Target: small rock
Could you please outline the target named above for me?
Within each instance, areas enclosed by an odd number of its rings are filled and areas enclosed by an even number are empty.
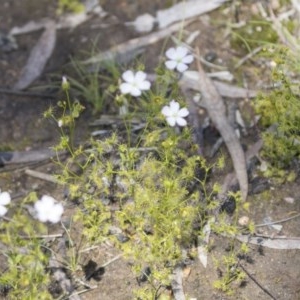
[[[137,17],[134,22],[127,22],[126,25],[129,25],[134,26],[135,30],[140,33],[146,32],[150,32],[154,27],[156,19],[151,15],[146,13]]]
[[[244,216],[240,217],[238,221],[239,225],[243,226],[247,226],[249,224],[249,220],[250,220],[248,216]]]
[[[295,200],[294,198],[290,197],[286,197],[285,196],[284,201],[290,204],[293,204]]]
[[[205,60],[212,63],[213,62],[218,58],[216,57],[218,57],[216,53],[212,51],[211,51],[207,53],[206,53],[204,57]]]

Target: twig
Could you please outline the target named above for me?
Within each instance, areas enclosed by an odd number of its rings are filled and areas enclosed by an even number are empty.
[[[90,291],[97,288],[99,286],[91,286],[87,289],[83,290],[73,293],[69,296],[67,296],[69,297],[64,299],[71,299],[71,297],[78,296],[82,294]]]
[[[111,264],[112,263],[119,259],[124,255],[122,254],[120,254],[116,256],[102,265],[101,267],[100,265],[100,268],[104,268]]]
[[[85,249],[79,250],[79,253],[89,252],[89,251],[99,248],[99,246],[92,246],[90,247]]]
[[[238,61],[234,67],[234,70],[238,68],[243,64],[249,59],[253,57],[255,55],[262,50],[262,48],[264,47],[260,46],[256,48],[251,52],[249,53],[248,54]]]
[[[26,169],[25,171],[25,175],[26,174],[33,177],[46,181],[51,182],[57,184],[61,183],[52,175],[47,174],[37,171],[30,169]]]
[[[248,276],[261,290],[271,297],[271,299],[276,300],[278,299],[276,298],[265,288],[249,273],[241,263],[239,263],[239,265],[241,268]]]
[[[255,237],[259,237],[269,239],[273,239],[275,240],[280,239],[284,240],[282,239],[289,240],[300,240],[300,237],[295,237],[279,236],[278,235],[272,236],[263,234],[259,234],[255,233]]]
[[[295,218],[300,217],[300,214],[297,214],[297,215],[287,218],[277,221],[266,223],[264,223],[260,224],[254,226],[256,227],[261,227],[270,225],[277,224],[281,223],[286,222]]]
[[[30,239],[35,238],[39,239],[60,238],[64,236],[61,234],[53,234],[51,235],[46,235],[30,236],[20,235],[19,237],[23,238],[24,239]]]

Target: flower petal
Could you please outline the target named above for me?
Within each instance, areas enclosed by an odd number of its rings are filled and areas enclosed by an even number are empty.
[[[176,123],[180,126],[186,126],[187,125],[187,121],[183,118],[179,117],[176,118]]]
[[[183,57],[181,61],[182,63],[186,64],[190,64],[194,59],[193,55],[188,55],[184,57]]]
[[[173,114],[177,114],[180,108],[180,107],[179,103],[174,100],[173,99],[170,103],[170,110],[171,110]]]
[[[165,62],[165,65],[168,69],[173,70],[176,68],[177,64],[178,63],[174,60],[169,60]]]
[[[145,80],[145,81],[138,83],[138,88],[141,90],[149,90],[151,85],[151,84],[150,82]]]
[[[141,90],[138,88],[134,86],[132,86],[131,89],[130,93],[131,95],[136,97],[141,95]]]
[[[173,60],[176,59],[176,55],[177,53],[176,49],[172,47],[173,48],[169,48],[166,52],[165,54],[169,59]]]
[[[124,82],[126,83],[122,83],[120,86],[120,90],[122,94],[127,94],[131,92],[132,88],[132,84],[128,83]]]
[[[48,217],[48,221],[53,222],[51,223],[55,223],[59,222],[64,211],[64,209],[62,205],[63,204],[58,203],[54,205],[52,209],[51,213],[49,213]]]
[[[181,59],[185,57],[187,55],[188,51],[189,50],[185,47],[179,46],[178,48],[177,46],[176,52],[177,58],[181,58]]]
[[[174,117],[167,117],[166,119],[168,123],[171,127],[175,126],[176,122],[176,118]]]
[[[178,117],[185,117],[189,115],[189,112],[187,108],[184,108],[180,109],[178,113]]]
[[[43,195],[40,201],[44,208],[52,208],[55,203],[56,200],[52,197],[47,195]]]
[[[2,192],[0,195],[0,205],[6,205],[10,203],[11,201],[11,197],[9,193],[7,192]]]
[[[135,76],[135,81],[137,82],[144,81],[146,78],[147,74],[142,71],[138,71]]]
[[[168,117],[172,115],[172,111],[171,111],[169,106],[164,106],[161,111],[161,112],[164,116]]]
[[[179,64],[178,62],[177,69],[179,72],[183,72],[187,70],[188,68],[189,67],[185,64],[180,62]]]
[[[7,212],[8,211],[6,207],[1,205],[0,206],[0,217],[4,216]]]
[[[134,73],[130,70],[126,70],[128,71],[125,71],[122,75],[123,80],[129,83],[133,83],[135,81],[135,77]]]

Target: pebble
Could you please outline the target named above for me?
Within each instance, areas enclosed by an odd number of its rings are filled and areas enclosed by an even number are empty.
[[[284,201],[290,204],[293,204],[295,201],[295,199],[291,197],[286,197],[285,196]]]
[[[249,224],[249,220],[250,220],[248,216],[244,216],[240,217],[238,221],[239,225],[243,226],[247,226]]]

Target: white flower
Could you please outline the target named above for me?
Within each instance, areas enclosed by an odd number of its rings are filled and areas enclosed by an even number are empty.
[[[165,116],[168,123],[172,127],[176,125],[176,123],[180,126],[185,126],[187,125],[187,121],[183,118],[187,116],[188,116],[189,112],[187,109],[188,108],[181,108],[180,110],[180,106],[179,103],[173,100],[172,100],[169,105],[170,106],[164,106],[161,111],[164,116]]]
[[[50,196],[46,195],[45,195],[40,199],[42,200],[37,201],[34,206],[35,209],[37,214],[37,218],[42,222],[46,222],[48,221],[52,223],[56,223],[60,221],[62,215],[64,210],[63,206]]]
[[[60,119],[58,121],[58,127],[60,127],[60,129],[63,125],[63,121],[64,120]]]
[[[62,86],[63,90],[68,90],[70,86],[69,82],[68,81],[66,76],[62,76]]]
[[[8,209],[4,206],[7,205],[11,202],[11,197],[9,193],[7,192],[1,192],[0,190],[0,217],[4,216],[6,214]]]
[[[189,54],[189,50],[184,47],[180,46],[176,48],[170,48],[166,51],[166,55],[169,60],[166,61],[165,64],[167,68],[172,70],[176,69],[180,72],[185,72],[188,68],[188,64],[189,64],[194,60],[193,55]]]
[[[146,73],[139,71],[135,73],[130,70],[127,71],[122,74],[122,77],[125,82],[124,82],[120,85],[120,89],[122,94],[131,94],[131,95],[136,97],[141,95],[142,91],[151,89],[150,88],[150,82],[146,80]]]

